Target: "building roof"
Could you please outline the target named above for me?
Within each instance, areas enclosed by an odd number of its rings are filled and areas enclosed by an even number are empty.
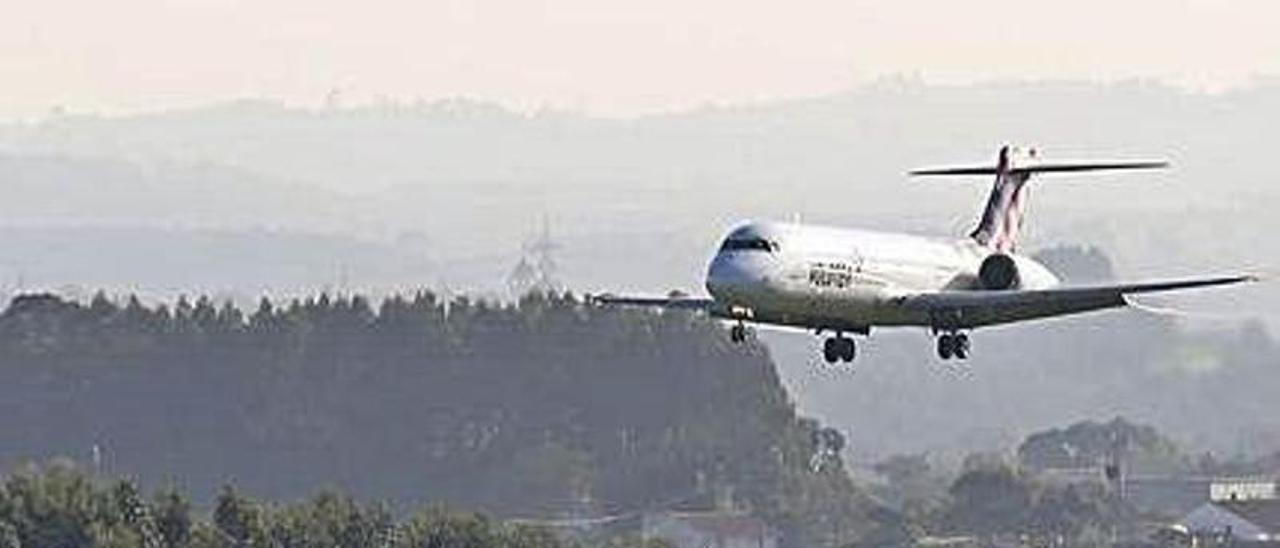
[[[1275,536],[1280,534],[1280,499],[1251,499],[1253,500],[1219,501],[1215,503],[1224,509],[1231,512]]]

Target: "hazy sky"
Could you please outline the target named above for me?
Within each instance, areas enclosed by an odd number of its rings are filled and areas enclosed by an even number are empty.
[[[72,111],[125,111],[179,106],[240,97],[271,97],[302,105],[317,105],[335,88],[348,105],[385,97],[399,100],[430,99],[461,95],[496,100],[521,108],[556,107],[619,115],[699,105],[830,93],[885,76],[900,75],[941,83],[1018,79],[1069,78],[1107,79],[1152,78],[1208,89],[1241,85],[1260,75],[1280,74],[1280,3],[1275,0],[964,0],[801,0],[762,2],[735,0],[363,0],[114,0],[106,3],[77,0],[8,1],[0,21],[0,117],[32,116],[60,105]]]

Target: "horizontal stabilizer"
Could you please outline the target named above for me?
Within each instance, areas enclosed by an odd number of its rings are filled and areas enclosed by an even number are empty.
[[[995,163],[991,165],[926,168],[909,171],[910,176],[971,176],[994,175],[994,183],[978,225],[969,235],[978,243],[995,252],[1006,253],[1014,251],[1022,224],[1026,198],[1025,185],[1038,173],[1054,173],[1083,172],[1107,170],[1129,170],[1163,168],[1168,166],[1167,162],[1159,160],[1044,161],[1034,148],[1026,149],[1006,145],[1000,148]]]
[[[1014,165],[1007,168],[1007,173],[1014,174],[1024,174],[1113,170],[1155,169],[1169,167],[1169,162],[1157,160],[1143,160],[1141,161],[1114,161],[1056,162],[1031,163],[1023,165]],[[999,171],[999,166],[972,166],[929,168],[913,170],[908,173],[914,176],[984,175],[996,175]]]

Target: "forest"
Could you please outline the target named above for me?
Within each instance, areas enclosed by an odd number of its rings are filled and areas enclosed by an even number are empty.
[[[714,322],[687,314],[605,309],[585,304],[572,295],[532,294],[510,305],[458,297],[445,302],[427,291],[374,303],[360,296],[326,296],[277,304],[265,299],[251,312],[205,298],[147,306],[134,297],[115,299],[101,293],[84,304],[45,294],[19,296],[0,317],[0,431],[7,433],[0,460],[7,468],[64,456],[96,476],[136,478],[141,486],[171,486],[196,495],[196,505],[210,505],[209,495],[228,485],[271,501],[299,500],[327,487],[361,500],[385,502],[396,516],[439,504],[502,518],[554,518],[626,514],[655,509],[726,509],[753,512],[778,529],[790,545],[828,544],[854,538],[867,522],[865,502],[830,445],[838,435],[797,414],[763,345],[732,345]]]
[[[357,295],[326,295],[277,303],[264,298],[251,312],[203,297],[159,305],[99,293],[85,303],[45,293],[18,296],[0,316],[0,467],[0,548],[15,546],[509,546],[643,546],[633,530],[567,536],[553,524],[585,520],[625,521],[651,511],[728,511],[757,515],[777,532],[782,546],[905,546],[937,538],[1026,539],[1094,545],[1118,538],[1145,540],[1149,529],[1179,516],[1139,508],[1099,474],[1121,454],[1126,471],[1173,476],[1254,475],[1279,471],[1280,454],[1250,458],[1191,453],[1153,427],[1118,417],[1104,422],[1086,421],[1032,433],[1016,447],[992,447],[951,464],[928,453],[895,455],[873,465],[871,474],[847,468],[842,434],[797,413],[766,347],[756,340],[733,345],[716,322],[694,314],[601,308],[570,294],[534,293],[509,304],[420,292],[377,302]],[[1096,479],[1070,483],[1053,480],[1053,470],[1098,470]]]
[[[504,524],[481,515],[430,508],[398,521],[382,504],[363,505],[339,493],[324,492],[292,505],[268,505],[229,488],[221,489],[208,516],[199,516],[183,493],[168,487],[147,498],[133,481],[95,478],[66,461],[55,461],[44,469],[29,467],[8,477],[0,491],[0,548],[16,548],[24,546],[65,547],[227,548],[245,546],[301,547],[445,547],[568,548],[576,545],[562,540],[546,528]],[[632,537],[617,537],[603,545],[613,548],[661,548],[661,542],[642,542]]]
[[[602,526],[504,519],[493,515],[430,504],[402,512],[382,501],[363,502],[340,490],[322,489],[309,496],[284,502],[254,497],[227,483],[204,505],[170,481],[145,493],[134,477],[101,475],[63,457],[45,463],[20,465],[0,480],[0,548],[31,546],[130,546],[199,548],[257,546],[310,548],[347,547],[663,548],[673,545],[659,538],[646,539],[630,519]],[[1173,518],[1139,508],[1102,479],[1066,484],[1045,477],[1043,467],[1060,464],[1062,447],[1076,447],[1085,460],[1114,449],[1119,440],[1132,460],[1204,473],[1253,473],[1276,469],[1278,454],[1255,462],[1218,463],[1188,460],[1168,438],[1148,427],[1119,418],[1105,422],[1086,421],[1030,435],[1019,445],[1015,459],[1001,452],[970,454],[957,470],[949,470],[927,455],[898,455],[874,466],[881,480],[864,486],[870,491],[858,495],[869,517],[843,538],[813,536],[788,538],[786,545],[855,548],[934,545],[947,539],[964,546],[1025,545],[1034,546],[1170,546],[1169,542],[1153,542],[1150,536]]]

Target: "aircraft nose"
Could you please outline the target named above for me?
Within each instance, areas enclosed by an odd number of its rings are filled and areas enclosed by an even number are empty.
[[[738,299],[752,286],[758,283],[761,279],[760,270],[736,254],[721,253],[714,258],[708,270],[706,282],[706,288],[710,294],[718,299]]]

